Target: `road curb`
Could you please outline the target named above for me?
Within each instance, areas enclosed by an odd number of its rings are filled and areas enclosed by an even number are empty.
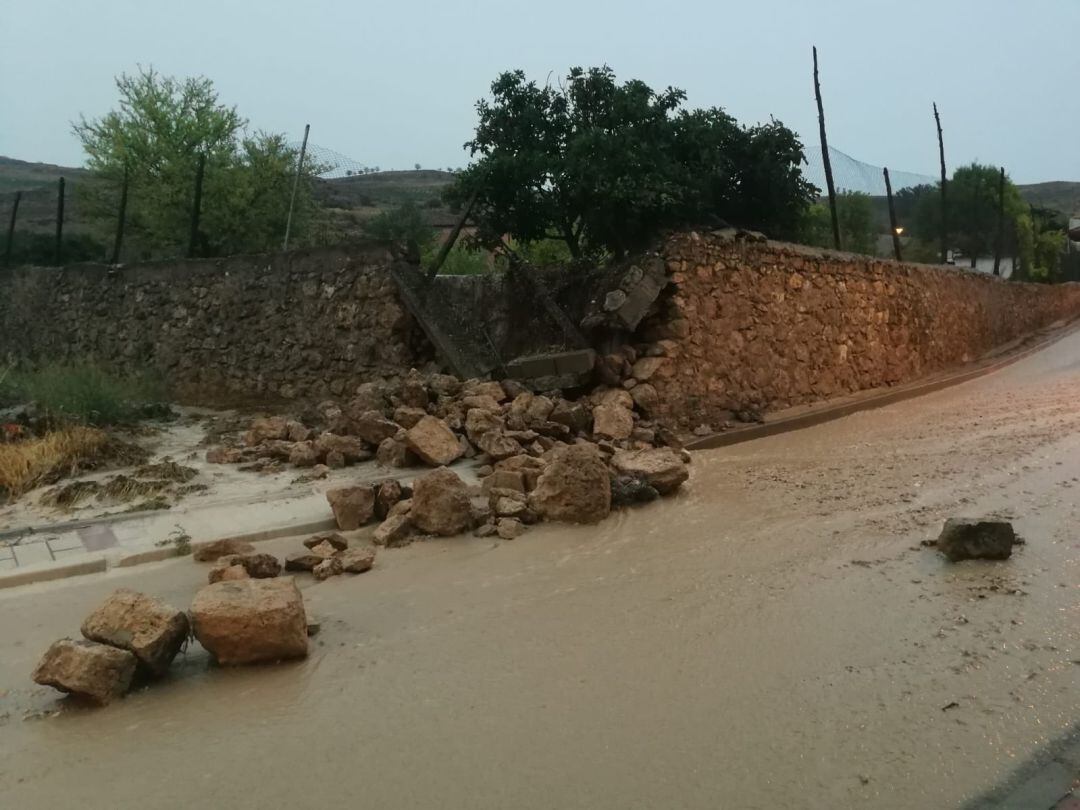
[[[5,573],[0,575],[0,589],[4,589],[88,574],[106,571],[108,565],[105,556],[96,556],[89,559],[84,559],[73,563],[59,564],[46,562]]]
[[[285,525],[255,532],[220,537],[212,540],[202,541],[192,544],[192,551],[220,542],[227,541],[254,543],[299,534],[313,534],[319,532],[335,530],[338,528],[335,519],[332,517],[300,524]],[[174,557],[176,552],[170,549],[162,549],[166,551],[171,551]],[[140,555],[131,555],[135,557]]]
[[[974,368],[948,373],[944,376],[891,389],[836,405],[825,405],[810,412],[777,419],[763,424],[722,433],[717,433],[686,443],[686,449],[693,451],[715,449],[811,427],[862,411],[878,408],[928,394],[996,372],[1051,345],[1080,328],[1080,320],[1075,320],[1054,330],[1050,337]]]

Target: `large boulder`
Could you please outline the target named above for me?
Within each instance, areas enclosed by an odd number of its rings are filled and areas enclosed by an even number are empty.
[[[679,454],[670,448],[663,447],[651,449],[616,451],[611,460],[611,465],[619,473],[645,481],[661,495],[671,494],[681,486],[689,477],[689,470]]]
[[[356,530],[374,518],[375,508],[375,491],[371,485],[360,485],[333,489],[326,492],[326,497],[332,510],[339,529],[343,531],[349,531]]]
[[[530,493],[529,503],[535,512],[548,520],[578,523],[594,523],[604,519],[611,511],[611,490],[609,474],[597,448],[590,444],[575,444],[554,449],[544,470],[539,476],[535,489]]]
[[[307,655],[307,623],[302,597],[291,577],[220,582],[203,587],[196,595],[190,608],[196,639],[223,665],[238,665],[298,658]]]
[[[455,535],[466,531],[472,525],[472,512],[468,487],[455,473],[443,467],[417,478],[414,483],[411,509],[409,513],[409,520],[420,532],[445,536]]]
[[[90,641],[61,639],[51,645],[33,672],[32,677],[34,681],[100,704],[105,704],[124,695],[130,688],[138,660],[130,651]]]
[[[82,622],[81,631],[86,639],[131,651],[150,673],[159,676],[165,673],[186,639],[189,631],[189,624],[186,614],[160,600],[126,588],[122,588],[115,591]]]
[[[938,549],[952,562],[968,559],[1006,559],[1010,557],[1014,546],[1018,541],[1011,522],[998,520],[977,520],[958,518],[951,518],[946,521],[936,544]]]
[[[432,416],[425,416],[405,433],[405,445],[425,463],[434,466],[444,466],[450,464],[461,456],[463,452],[457,438],[444,421]]]
[[[356,415],[353,419],[351,425],[351,432],[373,446],[378,446],[384,439],[395,436],[400,427],[394,422],[385,418],[381,412],[376,410],[369,410]]]

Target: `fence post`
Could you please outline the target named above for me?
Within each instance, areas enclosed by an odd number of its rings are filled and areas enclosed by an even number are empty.
[[[124,232],[129,182],[129,170],[127,165],[125,165],[123,183],[119,208],[117,228],[113,251],[111,259],[111,264],[115,265],[119,263],[119,260]]]
[[[5,265],[9,265],[13,247],[14,234],[18,209],[21,199],[22,191],[16,191],[14,198],[8,229],[5,253]]]
[[[937,131],[939,145],[941,186],[941,262],[944,264],[948,263],[948,233],[947,210],[947,181],[942,129],[938,110],[935,101],[933,108]]]
[[[1005,181],[1005,169],[1001,166],[999,180],[999,199],[997,229],[995,247],[995,255],[993,273],[996,276],[1000,276],[1000,267],[1003,249],[1004,231],[1004,203]]]
[[[901,245],[900,241],[889,172],[886,166],[883,171],[887,195],[888,210],[890,222],[894,252],[897,262],[902,261]]]
[[[837,250],[841,249],[840,230],[837,211],[835,190],[827,141],[822,99],[819,80],[817,50],[815,45],[813,51],[813,72],[816,98],[819,116],[819,126],[824,168],[829,199],[834,245]]]
[[[295,177],[288,210],[286,226],[283,244],[283,250],[287,250],[291,228],[291,224],[295,202],[302,171],[310,128],[310,124],[306,124]]]
[[[195,257],[199,225],[203,180],[206,158],[205,152],[200,155],[195,179],[194,196],[191,218],[191,222],[187,258]]]
[[[59,267],[62,262],[62,244],[64,213],[65,189],[65,178],[60,176],[58,184],[58,195],[55,244],[55,257],[54,264]]]

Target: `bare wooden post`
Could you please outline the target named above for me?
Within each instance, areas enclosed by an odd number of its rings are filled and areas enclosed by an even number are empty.
[[[117,228],[113,251],[111,259],[111,264],[118,264],[120,256],[125,224],[129,182],[129,171],[127,165],[125,165],[124,175],[119,208]]]
[[[886,166],[883,170],[884,178],[887,194],[888,209],[895,257],[898,262],[902,260],[901,246],[897,221],[896,216],[889,172]]]
[[[835,248],[840,251],[841,245],[840,230],[837,209],[836,196],[827,141],[826,131],[819,77],[817,52],[816,45],[813,49],[813,69],[815,92],[819,116],[819,123],[820,137],[831,216],[831,221]]]
[[[62,245],[65,195],[65,179],[60,177],[58,183],[58,195],[56,224],[55,251],[54,264],[58,266],[62,264]]]
[[[302,173],[302,169],[305,157],[310,125],[306,124],[301,148],[298,160],[298,164],[290,201],[283,244],[283,250],[287,250],[291,228],[294,207],[299,184]]]
[[[939,145],[941,185],[941,260],[943,264],[948,263],[948,233],[947,210],[947,181],[942,129],[938,110],[935,101],[933,108],[937,131]]]
[[[999,200],[997,229],[995,247],[995,255],[993,273],[996,276],[1000,276],[1000,267],[1003,249],[1004,233],[1004,203],[1005,181],[1005,169],[1001,166],[999,180]]]
[[[190,259],[195,256],[198,236],[203,179],[206,159],[205,153],[200,155],[195,179],[194,196],[191,219],[191,223],[187,255]]]
[[[477,198],[479,190],[477,187],[471,194],[461,214],[433,262],[427,273],[428,280],[433,280],[437,275],[470,215]]]
[[[9,265],[13,248],[14,234],[18,209],[21,199],[21,191],[16,191],[15,194],[8,228],[7,239],[5,251],[5,265]]]

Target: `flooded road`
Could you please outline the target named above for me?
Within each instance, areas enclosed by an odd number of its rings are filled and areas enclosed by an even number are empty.
[[[382,552],[372,573],[304,588],[310,610],[324,621],[307,662],[234,672],[209,669],[202,650],[192,650],[170,681],[102,710],[47,713],[61,704],[29,681],[30,670],[51,639],[76,634],[82,617],[113,588],[128,585],[186,606],[207,569],[184,560],[0,593],[0,793],[5,807],[166,808],[206,807],[595,808],[955,807],[979,794],[1080,720],[1080,332],[994,375],[928,396],[794,433],[694,455],[692,478],[680,496],[583,528],[541,526],[506,544],[464,537]],[[1008,562],[949,564],[921,545],[949,515],[1009,516],[1027,542]],[[280,551],[296,542],[272,541],[261,546]]]

